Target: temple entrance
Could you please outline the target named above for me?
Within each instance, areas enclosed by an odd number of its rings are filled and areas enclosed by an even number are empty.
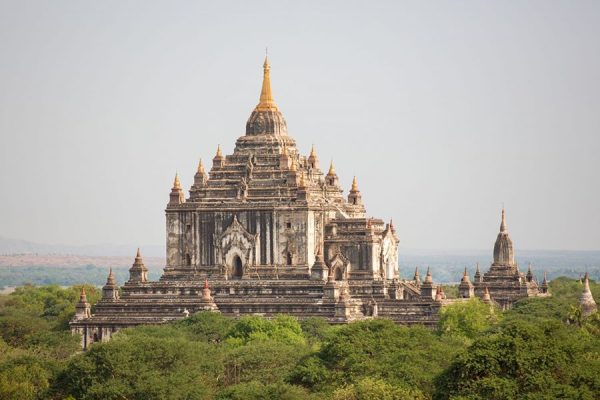
[[[236,255],[233,259],[232,268],[233,266],[232,278],[235,279],[241,279],[243,274],[243,268],[242,261],[240,257]]]
[[[336,281],[340,281],[343,280],[343,274],[341,268],[335,268],[334,274],[334,278]]]

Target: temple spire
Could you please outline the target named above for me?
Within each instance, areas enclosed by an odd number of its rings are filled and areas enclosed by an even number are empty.
[[[197,169],[197,173],[204,174],[205,172],[204,165],[203,167],[202,159],[200,159],[198,165]]]
[[[173,188],[171,189],[176,190],[181,189],[181,185],[179,177],[177,171],[174,179]]]
[[[278,111],[278,108],[274,101],[271,89],[270,78],[270,66],[267,55],[263,65],[263,80],[259,103],[256,107],[256,110],[261,111]]]
[[[503,206],[502,211],[502,215],[501,219],[500,232],[503,233],[507,232],[506,220],[505,215],[505,210]]]
[[[355,192],[358,191],[358,187],[356,177],[355,175],[353,178],[351,189],[351,190]]]
[[[333,160],[331,160],[329,170],[328,169],[328,174],[326,174],[331,176],[336,174],[333,162]]]

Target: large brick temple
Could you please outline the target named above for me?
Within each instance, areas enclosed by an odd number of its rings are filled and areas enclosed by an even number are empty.
[[[392,222],[367,216],[356,177],[346,197],[332,163],[326,173],[322,170],[314,146],[308,155],[301,154],[288,131],[286,122],[272,96],[269,61],[265,60],[260,100],[247,121],[245,134],[237,139],[233,154],[224,155],[218,147],[208,174],[200,161],[187,197],[176,175],[166,210],[166,265],[159,281],[150,281],[139,250],[127,281],[119,288],[111,271],[93,315],[83,292],[71,325],[72,331],[81,334],[83,348],[94,342],[109,340],[112,334],[120,329],[143,324],[157,324],[180,319],[202,310],[220,312],[231,316],[288,314],[300,317],[320,316],[332,323],[343,323],[364,318],[385,317],[402,324],[436,325],[439,308],[448,302],[428,271],[422,283],[417,275],[411,280],[399,279],[398,238]],[[477,281],[471,285],[467,275],[462,297],[489,296],[488,287]],[[517,275],[502,266],[498,273]]]

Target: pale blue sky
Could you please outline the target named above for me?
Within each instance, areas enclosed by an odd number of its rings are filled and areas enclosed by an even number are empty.
[[[370,215],[395,220],[402,247],[442,249],[491,248],[498,230],[501,204],[506,203],[509,229],[518,249],[600,249],[600,1],[389,1],[274,2],[120,1],[0,1],[0,236],[52,243],[164,244],[164,209],[175,170],[188,188],[200,156],[209,164],[218,143],[229,154],[259,96],[265,45],[269,47],[274,95],[301,150],[308,153],[313,142],[323,165],[333,158],[342,183],[347,190],[355,173]]]

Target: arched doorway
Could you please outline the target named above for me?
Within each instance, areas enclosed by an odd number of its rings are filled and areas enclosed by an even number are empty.
[[[242,261],[240,257],[236,255],[233,259],[232,266],[233,269],[232,276],[233,279],[241,279],[243,274],[243,268]]]
[[[337,281],[341,281],[343,278],[343,274],[341,268],[337,267],[334,272],[334,279]]]

